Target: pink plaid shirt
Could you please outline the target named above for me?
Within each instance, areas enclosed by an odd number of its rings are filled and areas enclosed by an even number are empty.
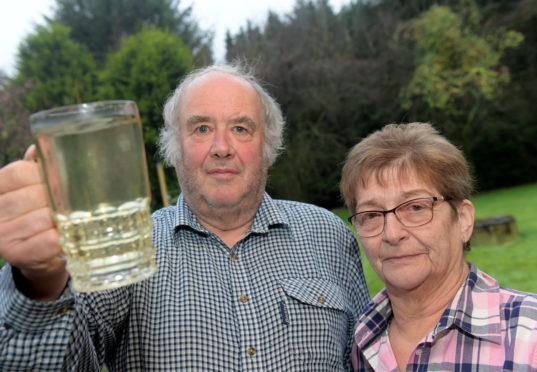
[[[406,371],[537,371],[537,295],[500,287],[495,279],[478,270],[473,264],[469,264],[471,271],[465,283],[457,293],[432,332],[425,336],[410,355]],[[398,371],[398,367],[387,336],[387,327],[392,317],[392,309],[385,289],[376,295],[360,317],[356,331],[352,354],[352,360],[355,371]]]

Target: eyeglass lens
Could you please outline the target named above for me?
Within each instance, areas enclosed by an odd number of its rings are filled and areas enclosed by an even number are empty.
[[[359,234],[365,237],[369,236],[373,236],[381,233],[385,222],[385,216],[387,213],[394,212],[398,220],[406,227],[416,227],[427,223],[432,219],[433,213],[433,199],[429,198],[424,198],[422,199],[416,199],[408,201],[389,211],[367,211],[359,213],[354,216],[353,222]]]

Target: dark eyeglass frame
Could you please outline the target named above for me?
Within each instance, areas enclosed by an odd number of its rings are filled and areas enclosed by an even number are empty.
[[[384,231],[386,216],[389,213],[393,213],[397,219],[403,226],[408,227],[417,227],[422,226],[428,223],[433,220],[434,214],[434,208],[437,202],[442,201],[448,201],[453,199],[448,197],[438,196],[432,196],[430,197],[421,197],[408,200],[400,204],[389,210],[369,210],[358,212],[354,214],[347,218],[347,220],[350,224],[354,226],[356,230],[361,237],[371,237],[379,235]],[[425,222],[418,224],[414,225],[414,224],[409,225],[404,223],[399,217],[396,212],[399,208],[413,202],[417,201],[419,200],[431,200],[432,203],[431,208],[431,218]],[[370,235],[366,235],[360,234],[359,230],[353,222],[354,217],[366,213],[373,213],[371,212],[379,213],[383,215],[383,223],[379,226],[383,226],[382,227],[379,232]]]

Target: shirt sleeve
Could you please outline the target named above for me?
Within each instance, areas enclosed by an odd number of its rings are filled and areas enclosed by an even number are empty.
[[[347,274],[343,276],[349,295],[353,312],[353,317],[350,321],[348,329],[348,342],[346,350],[346,355],[348,356],[347,365],[348,369],[352,370],[351,358],[355,327],[357,319],[370,300],[370,296],[364,274],[358,244],[354,234],[349,230],[345,228],[345,247],[343,256],[349,261]]]
[[[11,266],[6,264],[0,272],[0,371],[99,371],[105,360],[107,351],[115,347],[121,327],[127,316],[128,305],[116,306],[112,302],[126,300],[127,291],[107,291],[84,294],[76,294],[68,287],[58,300],[49,302],[34,301],[26,297],[16,289],[13,279]]]
[[[370,297],[363,270],[359,247],[356,238],[353,233],[340,218],[331,214],[331,221],[325,225],[331,225],[328,235],[334,240],[334,245],[337,249],[337,253],[327,256],[334,261],[329,265],[334,268],[338,278],[339,284],[347,293],[347,297],[349,312],[349,321],[347,329],[347,342],[345,353],[346,358],[345,363],[347,370],[352,370],[351,359],[351,353],[356,322],[363,309],[370,302]]]

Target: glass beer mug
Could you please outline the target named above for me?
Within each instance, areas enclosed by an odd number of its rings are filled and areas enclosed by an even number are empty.
[[[90,291],[114,288],[136,282],[149,277],[156,271],[155,252],[152,241],[152,222],[150,214],[150,188],[140,119],[136,103],[132,101],[103,101],[55,108],[33,114],[30,118],[31,130],[37,146],[38,156],[64,253],[74,289],[80,291]]]

